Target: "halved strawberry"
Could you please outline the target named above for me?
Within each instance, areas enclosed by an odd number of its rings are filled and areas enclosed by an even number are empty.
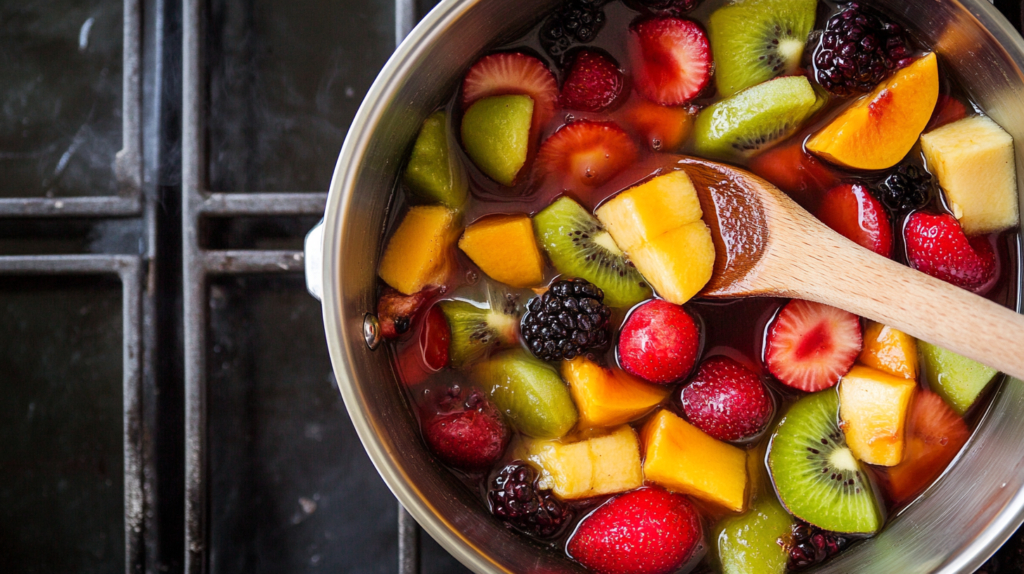
[[[990,285],[996,274],[995,254],[986,237],[982,236],[967,238],[957,220],[950,214],[933,214],[922,212],[915,212],[908,217],[904,230],[904,235],[909,263],[915,269],[963,288],[978,292],[982,291]]]
[[[637,156],[636,146],[627,133],[612,122],[578,121],[562,127],[541,144],[537,157],[538,171],[543,178],[556,181],[561,176],[563,189],[573,190],[582,187],[594,187],[603,183],[634,162]]]
[[[695,98],[710,82],[712,67],[711,49],[706,32],[697,22],[687,19],[671,17],[647,18],[631,25],[628,41],[628,48],[637,89],[643,96],[659,104],[668,105],[684,104]]]
[[[967,110],[964,104],[950,95],[944,94],[940,94],[934,111],[925,131],[930,131],[947,124],[964,118],[967,114]]]
[[[592,50],[582,50],[577,54],[569,71],[561,91],[561,102],[563,106],[572,109],[593,112],[601,111],[611,106],[622,91],[624,80],[618,65],[608,56]]]
[[[891,257],[893,242],[891,225],[887,213],[879,201],[873,197],[867,188],[859,184],[842,184],[833,188],[826,193],[817,212],[818,218],[835,231],[854,242],[885,257]]]
[[[553,75],[541,61],[534,57],[515,52],[488,55],[478,60],[470,69],[463,81],[461,101],[463,110],[479,99],[492,96],[515,94],[529,95],[534,101],[534,112],[531,130],[535,136],[544,125],[553,117],[558,96],[558,85]]]
[[[834,386],[850,370],[862,348],[862,332],[858,316],[824,304],[801,300],[792,300],[783,307],[770,328],[766,343],[765,356],[767,368],[779,381],[790,387],[809,392],[814,392]]]
[[[955,457],[971,435],[967,425],[938,395],[929,391],[919,391],[911,406],[906,434],[906,444],[904,457],[901,463],[886,470],[881,481],[887,493],[895,504],[907,503],[938,477]]]
[[[633,129],[648,145],[653,151],[675,152],[684,142],[692,130],[694,115],[689,107],[664,106],[649,101],[641,97],[633,97],[616,114],[627,127]]]
[[[804,150],[802,138],[793,138],[790,142],[773,148],[754,157],[749,166],[751,171],[775,185],[783,191],[793,196],[795,200],[805,205],[816,201],[822,193],[839,183],[839,178],[828,166]]]

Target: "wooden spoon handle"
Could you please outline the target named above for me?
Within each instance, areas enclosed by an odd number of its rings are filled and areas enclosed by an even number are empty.
[[[800,268],[789,270],[800,277],[787,280],[791,296],[832,305],[896,328],[918,338],[963,355],[1017,378],[1024,379],[1024,316],[981,297],[871,252],[826,229],[827,233],[814,233],[814,248],[806,250],[800,259],[788,262]]]

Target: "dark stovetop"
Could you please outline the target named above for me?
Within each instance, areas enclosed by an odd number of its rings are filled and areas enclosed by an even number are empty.
[[[305,293],[299,254],[304,233],[316,222],[341,142],[363,95],[395,45],[397,9],[426,13],[431,0],[296,0],[289,2],[208,0],[57,0],[0,4],[0,390],[0,571],[110,573],[120,571],[162,573],[189,572],[395,572],[400,558],[399,508],[362,450],[337,391],[324,341],[319,304]],[[181,43],[185,7],[200,6],[207,25],[202,40],[206,150],[203,189],[182,188],[182,157],[197,149],[182,126],[183,79],[188,76]],[[1024,571],[1024,536],[1020,531],[981,570],[992,574]],[[426,535],[421,538],[422,573],[466,572]],[[196,210],[182,196],[206,199],[233,195],[246,209]],[[190,455],[200,454],[205,475],[186,477]],[[195,522],[185,511],[187,500],[202,504]],[[1018,2],[996,3],[1006,13],[1019,11]],[[199,299],[183,297],[199,281]],[[190,418],[198,404],[206,418]],[[273,203],[265,192],[282,192]]]

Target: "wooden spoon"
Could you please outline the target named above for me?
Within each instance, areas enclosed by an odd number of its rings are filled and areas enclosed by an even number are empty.
[[[758,296],[773,296],[804,299],[831,305],[885,324],[1024,380],[1024,317],[986,299],[871,252],[831,230],[770,183],[741,169],[710,161],[686,157],[677,163],[692,178],[715,243],[716,257],[713,276],[700,295],[707,298]]]

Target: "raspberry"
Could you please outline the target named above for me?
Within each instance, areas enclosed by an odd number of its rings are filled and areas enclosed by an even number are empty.
[[[502,469],[493,481],[488,493],[488,500],[491,513],[518,529],[538,537],[547,538],[556,535],[573,514],[570,508],[554,497],[550,490],[538,490],[536,473],[532,467],[521,461],[515,461]]]
[[[931,176],[916,165],[905,163],[878,185],[877,192],[880,200],[889,210],[895,212],[908,211],[920,208],[927,204],[931,198]]]
[[[544,49],[550,56],[559,61],[571,47],[577,44],[585,44],[594,40],[605,22],[605,15],[601,7],[605,0],[567,0],[548,16],[540,31],[540,41]]]
[[[532,299],[527,306],[528,310],[522,321],[521,330],[523,336],[534,355],[541,359],[550,361],[569,360],[588,352],[607,349],[610,339],[608,328],[609,308],[603,304],[604,292],[586,280],[578,278],[574,280],[555,281],[544,295]]]
[[[789,562],[788,566],[790,570],[800,570],[821,563],[838,553],[847,546],[849,542],[847,538],[835,533],[823,530],[806,522],[799,521],[792,527],[792,545],[789,551]]]
[[[881,18],[879,14],[855,2],[847,5],[842,11],[830,18],[814,52],[813,59],[818,83],[834,95],[845,96],[860,92],[868,92],[892,73],[912,62],[911,51],[903,28],[899,25]]]

